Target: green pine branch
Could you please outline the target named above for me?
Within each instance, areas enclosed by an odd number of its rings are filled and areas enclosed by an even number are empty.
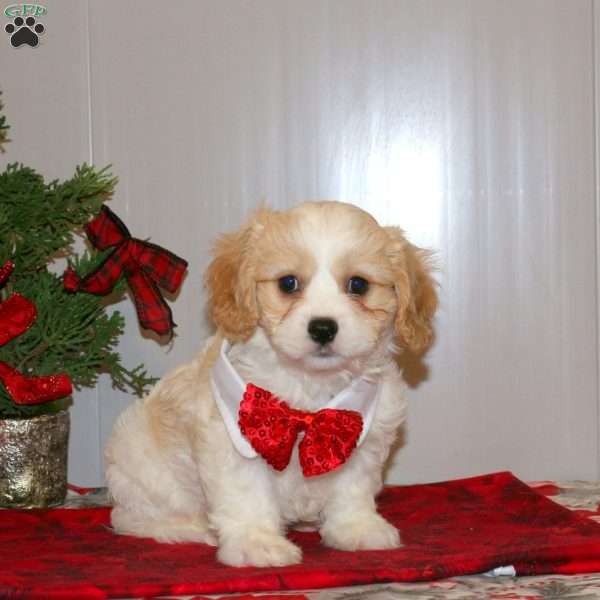
[[[71,254],[75,234],[97,213],[101,205],[112,194],[117,180],[111,176],[108,167],[99,171],[88,165],[78,166],[72,178],[62,183],[56,181],[46,184],[41,176],[32,169],[18,164],[10,164],[0,176],[0,263],[12,258],[16,265],[16,276],[45,268],[57,257]]]
[[[0,113],[0,152],[4,152],[3,144],[4,144],[8,141],[7,134],[9,127],[6,122],[6,117]],[[0,111],[2,111],[3,105],[0,100]],[[2,93],[0,90],[0,97]]]
[[[4,361],[27,375],[47,375],[65,372],[70,376],[76,389],[96,386],[100,373],[106,373],[110,376],[114,387],[141,396],[156,380],[148,375],[142,364],[129,369],[123,365],[117,347],[125,325],[123,316],[117,310],[110,315],[106,305],[122,298],[126,292],[126,286],[123,279],[118,283],[112,295],[107,298],[85,293],[70,294],[64,290],[61,277],[47,270],[19,273],[15,272],[11,278],[11,289],[36,303],[37,318],[29,329],[0,348],[0,361]],[[29,416],[59,409],[64,405],[64,401],[23,408],[14,404],[4,388],[0,384],[0,417]],[[90,273],[104,257],[104,253],[88,251],[79,257],[75,257],[71,264],[80,273]]]
[[[20,293],[36,305],[37,318],[29,329],[0,348],[0,359],[30,377],[65,372],[70,376],[76,389],[96,386],[100,374],[108,373],[115,388],[141,396],[156,379],[150,377],[143,366],[125,367],[117,350],[119,340],[124,331],[124,319],[118,311],[109,312],[108,305],[122,298],[126,291],[124,280],[120,281],[111,295],[106,297],[83,293],[71,294],[64,290],[62,277],[53,272],[57,267],[53,265],[57,258],[66,258],[79,274],[91,273],[107,254],[90,248],[79,256],[74,253],[73,244],[77,236],[82,235],[83,225],[97,214],[101,206],[112,194],[117,181],[106,167],[100,170],[88,165],[77,167],[74,176],[65,181],[45,183],[43,177],[30,168],[19,164],[10,164],[0,175],[0,265],[9,259],[15,263],[15,269],[7,284],[0,292],[0,302],[14,292]],[[16,405],[0,382],[0,417],[29,417],[56,411],[69,405],[71,398],[33,406]],[[0,137],[6,130],[5,119],[0,116]]]

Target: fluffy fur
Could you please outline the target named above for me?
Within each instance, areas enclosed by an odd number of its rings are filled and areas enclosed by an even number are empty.
[[[218,559],[229,565],[285,565],[301,561],[301,550],[284,536],[288,525],[307,523],[319,530],[324,544],[343,550],[395,548],[400,545],[399,532],[376,512],[374,498],[382,485],[382,468],[405,414],[402,380],[394,358],[404,347],[422,353],[432,342],[432,318],[437,305],[436,288],[429,271],[428,254],[407,242],[400,228],[379,226],[371,216],[355,206],[334,202],[313,202],[282,212],[259,210],[239,232],[223,236],[216,244],[214,258],[206,274],[209,314],[218,328],[195,360],[164,377],[148,397],[133,404],[119,417],[106,450],[107,480],[115,505],[111,519],[116,532],[171,542],[191,541],[218,545]],[[295,451],[289,466],[283,472],[274,471],[262,458],[246,459],[233,448],[213,399],[209,384],[210,370],[225,336],[233,345],[228,356],[244,380],[268,389],[296,408],[315,411],[357,376],[366,376],[383,386],[370,433],[345,464],[333,472],[313,478],[303,478]],[[311,318],[330,318],[338,322],[337,336],[325,345],[314,342],[307,330]],[[279,279],[293,274],[299,282],[299,290],[289,294],[280,290]],[[349,293],[348,280],[359,276],[369,283],[364,295]]]

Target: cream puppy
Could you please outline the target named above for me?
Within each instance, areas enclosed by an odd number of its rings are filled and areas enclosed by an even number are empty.
[[[119,418],[106,448],[107,480],[114,502],[112,525],[117,532],[169,542],[197,542],[218,545],[218,560],[230,565],[278,566],[301,562],[301,550],[284,536],[287,527],[304,522],[318,528],[324,544],[343,550],[396,548],[401,544],[398,530],[377,514],[374,498],[382,486],[382,468],[405,415],[404,388],[395,358],[405,348],[422,353],[432,342],[432,320],[437,304],[435,285],[431,277],[427,253],[410,244],[398,228],[380,226],[369,214],[354,206],[336,202],[309,202],[284,212],[260,210],[237,232],[223,236],[216,244],[214,258],[206,274],[209,313],[217,328],[196,359],[165,376],[147,398],[135,402]],[[243,434],[238,425],[240,403],[247,383],[267,390],[297,411],[316,412],[326,407],[358,414],[360,439],[349,441],[350,450],[330,472],[304,474],[305,461],[321,461],[320,444],[330,444],[323,452],[339,457],[346,433],[318,434],[311,459],[298,456],[305,433],[299,432],[289,464],[275,468],[256,451],[262,421],[254,419]],[[304,423],[313,423],[314,416],[302,417]]]

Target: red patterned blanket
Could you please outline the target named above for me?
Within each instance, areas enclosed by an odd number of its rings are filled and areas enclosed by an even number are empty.
[[[86,598],[143,597],[174,594],[217,594],[282,590],[297,590],[393,581],[423,581],[481,572],[504,565],[513,565],[519,574],[600,572],[600,525],[551,501],[506,472],[473,478],[442,483],[386,488],[378,502],[381,513],[401,530],[405,547],[394,551],[342,552],[323,547],[316,533],[291,532],[290,537],[304,549],[304,560],[301,565],[278,568],[229,568],[215,562],[215,548],[193,544],[166,545],[143,539],[115,535],[109,530],[109,508],[59,509],[40,511],[0,511],[0,597],[24,600],[36,598]]]

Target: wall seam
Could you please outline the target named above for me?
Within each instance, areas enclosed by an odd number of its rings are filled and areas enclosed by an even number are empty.
[[[90,13],[90,0],[86,0],[85,16],[86,20],[85,28],[86,36],[87,87],[88,105],[88,161],[90,165],[94,164],[93,114],[92,81],[91,40]],[[94,388],[93,403],[94,401],[94,416],[96,431],[97,448],[96,452],[95,463],[97,467],[96,480],[101,484],[103,481],[103,467],[101,441],[101,416],[100,405],[99,382]]]
[[[89,164],[93,164],[94,160],[93,151],[93,146],[92,107],[92,98],[91,63],[91,55],[90,16],[90,7],[89,0],[87,0],[85,13],[86,17],[86,24],[85,28],[86,34],[86,50],[87,72],[88,116],[88,158]]]
[[[600,225],[599,221],[600,209],[600,191],[598,186],[600,177],[600,165],[598,159],[598,152],[600,136],[599,125],[599,112],[600,108],[598,100],[599,96],[597,71],[600,55],[600,50],[598,46],[599,13],[598,8],[598,0],[591,0],[592,32],[592,80],[593,110],[592,114],[593,126],[593,159],[594,163],[593,178],[594,208],[595,225],[594,229],[595,241],[595,266],[594,273],[595,277],[596,307],[595,333],[596,343],[596,400],[595,404],[596,410],[596,479],[600,481]]]

